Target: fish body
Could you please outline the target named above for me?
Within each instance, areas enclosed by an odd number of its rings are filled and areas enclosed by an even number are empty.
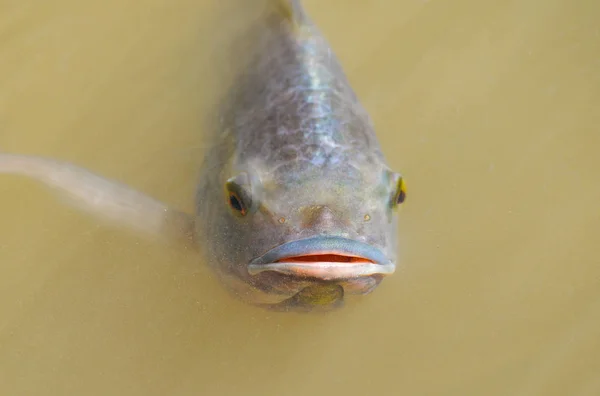
[[[280,1],[270,11],[259,30],[253,57],[235,85],[227,100],[215,135],[215,148],[207,157],[197,196],[198,234],[206,235],[210,252],[208,260],[235,292],[248,300],[263,304],[279,303],[306,288],[321,283],[339,283],[350,293],[367,293],[374,289],[384,276],[393,272],[396,261],[396,224],[395,213],[399,190],[404,189],[401,177],[387,166],[369,116],[359,101],[328,42],[307,15],[298,1]],[[285,256],[301,257],[304,262],[281,265],[259,259],[269,251],[296,242],[296,249]],[[230,203],[232,195],[244,213]]]
[[[15,154],[0,154],[0,173],[18,174],[36,179],[58,190],[81,208],[147,234],[182,238],[195,242],[207,262],[225,286],[243,301],[275,309],[309,311],[340,307],[345,294],[365,294],[374,290],[384,277],[394,272],[397,259],[397,207],[405,200],[406,188],[402,177],[388,167],[377,140],[371,120],[357,98],[328,43],[297,0],[272,0],[267,15],[257,27],[250,58],[223,102],[200,173],[193,214],[183,213],[125,185],[71,164],[45,158]]]

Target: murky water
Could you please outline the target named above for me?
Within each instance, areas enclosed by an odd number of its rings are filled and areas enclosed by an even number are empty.
[[[598,174],[600,167],[600,3],[591,0],[459,1],[415,0],[358,2],[305,0],[306,7],[329,39],[373,118],[390,163],[407,176],[409,197],[401,216],[401,269],[373,294],[331,314],[315,315],[269,313],[231,299],[193,253],[152,243],[129,232],[113,228],[64,205],[36,183],[7,175],[0,179],[0,393],[4,395],[339,395],[600,395],[600,186]],[[0,149],[65,159],[126,182],[170,204],[191,210],[196,171],[202,159],[202,122],[220,84],[215,77],[221,48],[250,17],[250,9],[240,13],[240,2],[166,0],[83,2],[1,1],[0,5]]]

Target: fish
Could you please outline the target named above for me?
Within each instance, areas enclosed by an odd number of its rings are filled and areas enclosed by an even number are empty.
[[[197,248],[201,261],[207,264],[223,286],[239,299],[252,305],[279,311],[325,311],[342,307],[347,295],[366,295],[374,291],[384,279],[395,273],[398,259],[398,213],[407,196],[405,178],[388,165],[376,135],[373,122],[358,98],[330,44],[309,16],[299,0],[270,0],[265,16],[252,39],[249,59],[220,103],[217,119],[206,139],[209,147],[200,168],[194,200],[195,213],[185,213],[115,180],[109,179],[73,164],[43,157],[0,152],[0,173],[21,175],[35,179],[53,188],[83,210],[148,235],[183,240]]]

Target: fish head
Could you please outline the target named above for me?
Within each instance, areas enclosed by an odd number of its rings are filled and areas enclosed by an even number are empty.
[[[221,254],[227,257],[227,278],[234,284],[241,297],[259,304],[286,310],[325,310],[339,306],[346,294],[366,294],[372,292],[385,277],[395,272],[397,258],[396,211],[406,198],[406,186],[402,176],[383,165],[352,173],[343,168],[314,170],[309,172],[281,173],[277,176],[263,166],[256,164],[243,168],[225,181],[223,201],[226,206],[228,248]]]

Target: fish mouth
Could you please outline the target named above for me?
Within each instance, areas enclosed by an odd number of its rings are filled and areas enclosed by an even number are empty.
[[[304,278],[315,278],[327,281],[343,280],[378,275],[389,275],[395,272],[395,264],[379,249],[371,245],[358,241],[346,238],[338,237],[319,236],[285,243],[272,249],[263,255],[251,261],[248,267],[248,273],[254,276],[266,271],[272,271],[287,275]]]

